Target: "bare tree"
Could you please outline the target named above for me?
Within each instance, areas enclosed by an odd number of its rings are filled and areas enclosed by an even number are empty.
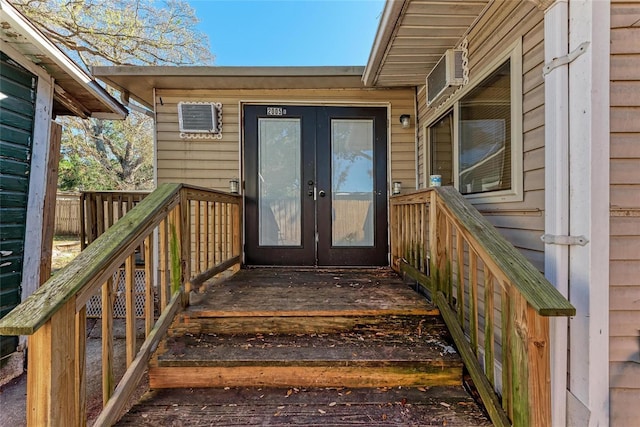
[[[53,41],[73,58],[88,68],[93,65],[205,65],[214,63],[207,36],[197,30],[198,20],[193,9],[186,1],[178,0],[157,1],[153,0],[16,0],[12,3]],[[119,189],[150,188],[152,184],[153,125],[150,118],[133,111],[125,122],[113,122],[95,119],[83,120],[72,118],[59,119],[64,125],[62,147],[60,187],[64,189]]]

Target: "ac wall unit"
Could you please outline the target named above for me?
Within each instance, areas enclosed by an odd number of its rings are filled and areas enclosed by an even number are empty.
[[[427,92],[427,107],[443,99],[450,94],[457,88],[463,84],[463,51],[460,49],[448,49],[435,66],[426,78]]]
[[[178,104],[179,122],[180,132],[187,133],[204,133],[217,134],[221,133],[222,128],[221,111],[221,104],[209,102],[181,102]]]

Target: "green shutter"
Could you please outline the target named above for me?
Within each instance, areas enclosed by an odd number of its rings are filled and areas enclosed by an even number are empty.
[[[0,269],[0,319],[20,303],[25,234],[29,185],[29,178],[35,111],[36,88],[37,80],[36,76],[21,67],[0,51]],[[15,351],[18,343],[17,337],[0,336],[0,367],[4,358]]]

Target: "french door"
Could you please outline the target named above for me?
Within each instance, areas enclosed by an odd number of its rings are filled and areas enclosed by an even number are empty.
[[[243,111],[244,116],[245,190],[245,249],[246,263],[252,265],[384,265],[388,264],[387,221],[387,115],[385,108],[363,107],[326,107],[245,105]]]

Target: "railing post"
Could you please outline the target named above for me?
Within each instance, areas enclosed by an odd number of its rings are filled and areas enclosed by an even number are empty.
[[[28,364],[29,368],[27,378],[27,426],[79,426],[78,414],[76,405],[79,400],[76,394],[76,332],[76,322],[75,299],[71,298],[47,322],[28,338]]]

